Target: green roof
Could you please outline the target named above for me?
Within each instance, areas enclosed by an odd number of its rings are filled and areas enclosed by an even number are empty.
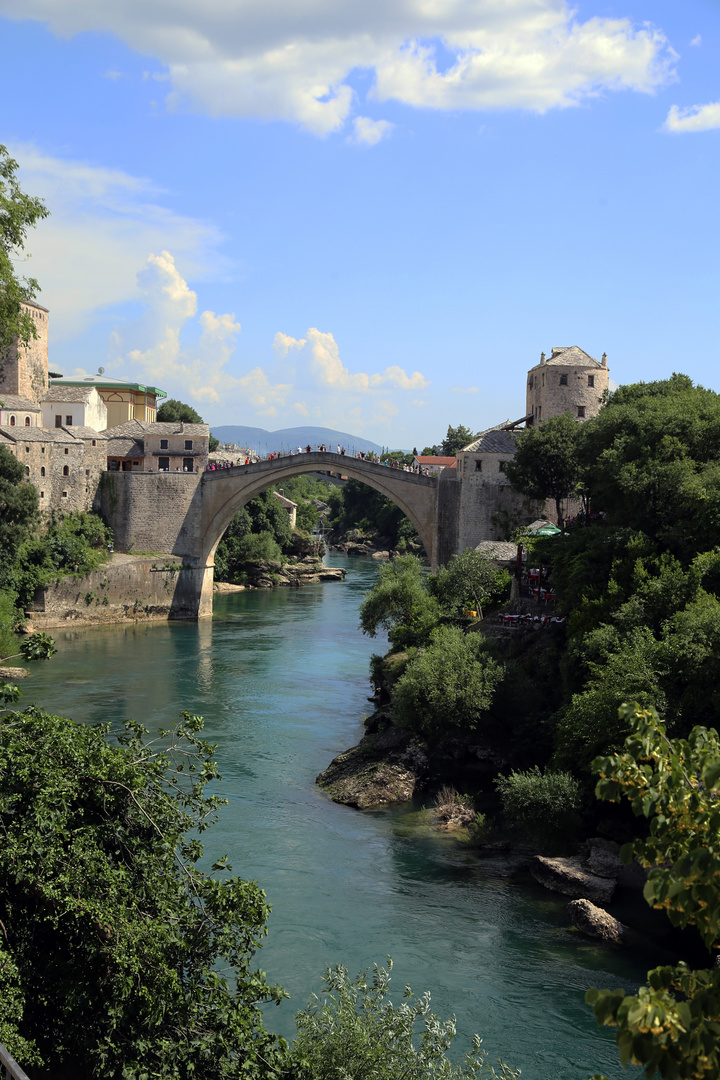
[[[126,380],[112,378],[99,374],[79,378],[67,377],[58,378],[50,380],[51,385],[82,386],[93,386],[97,388],[135,390],[156,395],[158,397],[164,398],[168,395],[159,388]]]

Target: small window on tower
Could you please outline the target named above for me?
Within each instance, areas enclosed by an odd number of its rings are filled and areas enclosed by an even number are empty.
[[[31,420],[29,416],[25,416],[25,426],[30,428],[31,424]]]
[[[72,415],[67,415],[66,418],[66,426],[72,426]]]
[[[186,451],[194,449],[193,448],[193,441],[191,440],[185,440],[185,447],[184,447]]]
[[[62,416],[60,415],[55,415],[55,427],[57,428],[61,428],[62,426]]]
[[[499,464],[499,471],[504,474],[506,470],[506,466],[507,462],[505,461],[500,461]]]
[[[567,386],[568,384],[568,378],[566,374],[560,376],[560,380],[559,384],[562,386]]]
[[[16,420],[15,416],[11,416],[10,419],[10,426],[15,426],[16,424]]]
[[[482,471],[482,460],[480,459],[476,459],[475,462],[475,471]]]
[[[585,418],[586,413],[585,412],[585,406],[578,406],[577,408],[577,412],[578,418]]]
[[[46,474],[44,465],[40,470],[41,477],[44,477]]]
[[[594,388],[595,384],[594,375],[590,374],[589,376],[588,374],[588,381],[587,383],[589,388]]]
[[[169,447],[169,440],[167,439],[161,439],[160,442],[160,449],[163,450],[167,450]]]
[[[69,474],[69,468],[67,465],[63,467],[63,476],[68,476]]]

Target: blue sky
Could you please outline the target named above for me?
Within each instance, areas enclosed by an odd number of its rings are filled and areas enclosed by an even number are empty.
[[[97,370],[150,382],[193,404],[211,424],[241,423],[275,429],[307,422],[355,432],[387,445],[409,448],[439,441],[450,423],[478,429],[524,414],[525,372],[554,346],[578,344],[596,358],[606,351],[613,380],[623,383],[684,372],[719,391],[720,2],[709,0],[564,4],[557,0],[182,0],[0,0],[3,63],[0,69],[0,138],[19,162],[24,190],[44,197],[52,215],[30,236],[28,269],[44,287],[40,300],[51,310],[51,364],[66,373]]]

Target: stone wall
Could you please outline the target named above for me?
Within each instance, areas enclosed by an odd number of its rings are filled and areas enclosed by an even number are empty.
[[[609,372],[608,367],[571,365],[545,362],[537,365],[529,371],[526,401],[526,414],[532,414],[537,422],[568,411],[578,419],[587,419],[597,415],[602,406],[603,399],[609,383]],[[585,414],[579,415],[579,409],[583,409]],[[590,386],[589,379],[595,384]]]
[[[198,571],[183,567],[181,558],[169,556],[157,558],[116,554],[111,561],[94,572],[80,577],[68,576],[39,591],[27,613],[34,630],[44,630],[69,625],[86,625],[155,619],[193,619],[197,617],[198,603]]]
[[[202,511],[202,474],[107,472],[101,475],[99,494],[99,505],[104,517],[114,531],[116,549],[125,552],[171,553],[183,557],[186,565],[199,566],[202,547],[201,523]]]
[[[23,304],[23,309],[32,317],[38,336],[26,347],[13,347],[0,366],[0,392],[23,396],[38,403],[48,386],[48,322],[49,314],[47,310],[35,304]]]

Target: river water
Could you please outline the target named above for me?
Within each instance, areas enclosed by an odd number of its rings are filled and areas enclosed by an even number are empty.
[[[266,1026],[290,1037],[294,1031],[293,1015],[315,989],[326,964],[346,963],[353,974],[391,955],[396,999],[407,982],[418,992],[430,989],[434,1012],[458,1017],[458,1051],[467,1049],[473,1032],[480,1033],[490,1053],[521,1069],[526,1080],[579,1080],[601,1071],[613,1080],[640,1075],[638,1070],[621,1070],[611,1031],[598,1031],[582,996],[589,986],[635,988],[644,978],[640,960],[607,951],[569,932],[564,901],[528,880],[509,880],[450,837],[427,834],[407,807],[362,813],[333,803],[313,784],[317,772],[362,736],[362,717],[369,712],[368,659],[387,645],[383,639],[369,640],[359,632],[357,609],[377,570],[372,561],[330,556],[328,563],[349,567],[345,583],[217,596],[212,621],[126,625],[55,632],[58,653],[23,684],[24,700],[88,723],[136,718],[152,731],[171,724],[183,708],[205,716],[207,738],[215,744],[223,780],[217,789],[230,800],[217,825],[203,837],[209,859],[228,853],[235,873],[260,881],[273,907],[267,940],[257,958],[270,980],[286,987],[292,998],[268,1013]]]

